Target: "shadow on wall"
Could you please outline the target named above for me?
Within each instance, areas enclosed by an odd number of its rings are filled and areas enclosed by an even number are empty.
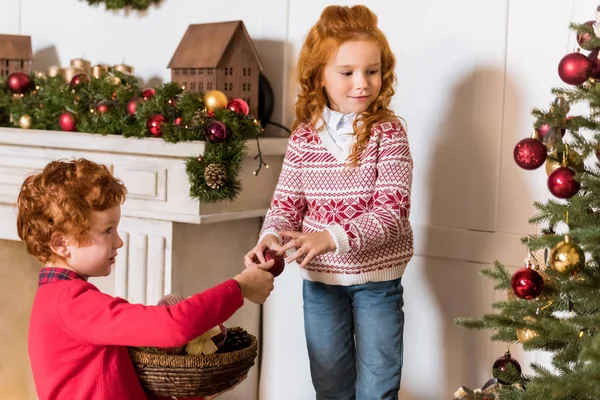
[[[493,130],[509,140],[513,137],[520,108],[520,97],[514,85],[501,69],[478,69],[457,83],[450,98],[451,102],[437,131],[437,141],[431,144],[431,156],[427,163],[429,192],[429,220],[425,235],[418,239],[425,242],[416,244],[422,251],[418,258],[412,262],[420,267],[414,270],[408,267],[406,276],[408,281],[421,280],[422,290],[406,285],[406,306],[407,320],[405,343],[405,365],[419,365],[422,369],[422,382],[404,382],[400,397],[404,400],[430,400],[449,399],[460,386],[479,388],[490,378],[493,360],[500,355],[492,353],[491,333],[470,331],[453,325],[456,317],[477,316],[491,311],[491,303],[495,300],[492,281],[479,275],[480,270],[492,264],[494,260],[469,260],[470,255],[482,254],[482,250],[474,247],[486,240],[485,235],[493,234],[496,227],[489,213],[497,213],[499,166],[496,158],[482,162],[476,155],[479,150],[477,143],[492,141],[496,150],[501,152],[501,141],[487,132],[488,124],[504,124],[503,128],[494,125]],[[477,104],[503,105],[504,110],[490,111],[495,117],[487,121],[472,114],[478,109]],[[483,238],[472,242],[452,243],[451,236],[457,233],[464,238]],[[512,161],[512,154],[499,154],[504,163]],[[426,307],[431,307],[430,320],[423,318]],[[490,190],[490,195],[472,195],[481,190]],[[493,82],[494,87],[486,91],[480,89]],[[504,100],[498,100],[504,89]]]

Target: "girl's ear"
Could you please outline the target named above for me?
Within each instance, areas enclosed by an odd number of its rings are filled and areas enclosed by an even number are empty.
[[[62,259],[68,258],[70,256],[70,252],[68,248],[68,243],[66,239],[63,234],[54,232],[52,235],[49,245],[52,251]]]

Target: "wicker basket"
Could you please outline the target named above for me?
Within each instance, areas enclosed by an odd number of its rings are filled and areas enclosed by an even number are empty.
[[[147,349],[139,348],[129,348],[130,357],[136,369],[137,374],[145,390],[159,396],[169,396],[185,398],[202,397],[215,394],[230,388],[254,365],[257,354],[257,338],[239,327],[228,328],[227,340],[217,353],[209,355],[176,355],[160,353],[154,353]]]

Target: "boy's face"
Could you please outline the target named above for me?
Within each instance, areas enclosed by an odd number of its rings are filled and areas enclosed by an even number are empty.
[[[381,62],[381,51],[378,45],[371,41],[361,40],[345,42],[339,48],[336,55],[324,68],[323,83],[330,105],[331,109],[346,114],[364,112],[378,96],[382,85]]]
[[[120,206],[116,206],[104,211],[93,211],[90,223],[90,230],[86,233],[87,239],[79,243],[71,239],[72,243],[68,241],[67,246],[69,254],[65,261],[69,266],[77,272],[87,277],[96,277],[109,275],[114,264],[117,254],[117,250],[123,246],[123,242],[118,234],[117,229],[120,220],[121,212]]]

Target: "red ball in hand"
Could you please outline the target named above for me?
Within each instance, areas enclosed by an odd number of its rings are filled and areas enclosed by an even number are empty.
[[[274,250],[269,249],[264,252],[264,256],[266,261],[274,260],[274,264],[268,271],[272,273],[274,277],[279,276],[283,271],[285,267],[285,261],[282,255]]]

